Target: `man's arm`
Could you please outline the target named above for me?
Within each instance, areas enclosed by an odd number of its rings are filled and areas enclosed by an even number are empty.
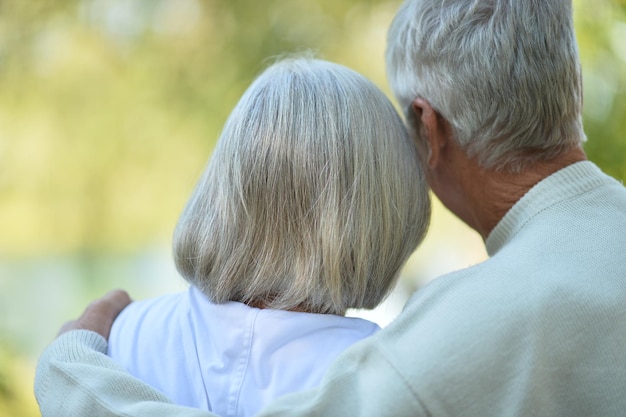
[[[116,316],[131,301],[125,293],[119,291],[111,293],[90,305],[79,319],[66,324],[57,339],[46,348],[39,360],[35,382],[35,392],[43,417],[89,416],[122,417],[146,416],[153,417],[175,416],[186,417],[210,417],[215,415],[208,412],[172,404],[169,399],[146,384],[133,377],[106,355],[107,343],[105,339]],[[372,337],[366,341],[358,343],[343,354],[330,369],[320,387],[307,391],[288,395],[276,401],[261,412],[258,416],[313,416],[336,417],[352,416],[371,417],[391,416],[398,417],[427,415],[417,398],[377,346],[377,342]]]
[[[43,417],[94,416],[156,416],[210,417],[212,414],[199,410],[177,406],[171,403],[168,398],[144,383],[134,378],[106,355],[107,342],[100,334],[86,330],[75,330],[62,333],[44,352],[39,360],[35,381],[35,393]]]
[[[202,411],[173,405],[166,397],[149,386],[134,378],[106,355],[107,341],[113,322],[117,316],[132,300],[125,291],[116,290],[93,302],[78,319],[67,323],[62,327],[56,340],[48,346],[39,359],[35,380],[35,393],[43,417],[66,416],[174,416],[207,417],[212,415]]]

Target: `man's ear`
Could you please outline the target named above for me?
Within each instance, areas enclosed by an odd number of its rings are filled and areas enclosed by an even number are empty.
[[[426,141],[428,149],[427,163],[430,168],[435,168],[439,163],[442,157],[442,153],[447,143],[447,138],[445,132],[445,126],[443,126],[443,121],[432,107],[429,102],[421,98],[417,98],[411,104],[412,110],[416,118],[421,121],[423,129],[423,137]]]

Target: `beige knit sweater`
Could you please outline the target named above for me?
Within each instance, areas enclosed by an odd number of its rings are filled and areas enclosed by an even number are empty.
[[[336,361],[319,388],[283,397],[263,412],[262,416],[456,416],[500,416],[605,417],[626,415],[626,188],[601,172],[592,162],[579,162],[552,175],[531,189],[504,217],[486,241],[490,259],[478,265],[436,279],[413,296],[398,319],[375,336],[353,346]],[[101,337],[86,331],[73,331],[55,340],[40,357],[34,389],[44,417],[53,416],[208,416],[212,414],[169,404],[163,396],[124,373],[105,355],[106,343]]]

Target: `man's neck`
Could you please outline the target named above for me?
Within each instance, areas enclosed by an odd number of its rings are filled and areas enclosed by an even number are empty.
[[[586,160],[586,155],[580,147],[576,147],[564,154],[550,161],[538,163],[518,174],[502,173],[484,169],[473,163],[469,169],[474,172],[464,177],[465,184],[463,188],[466,192],[467,211],[460,216],[468,225],[474,229],[486,240],[493,229],[509,210],[535,185],[552,174],[574,163]]]

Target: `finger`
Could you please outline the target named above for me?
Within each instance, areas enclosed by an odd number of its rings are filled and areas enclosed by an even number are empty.
[[[78,328],[76,325],[77,321],[75,320],[65,322],[59,331],[57,335],[57,337],[71,330],[79,329]]]
[[[76,320],[65,323],[61,329],[59,335],[71,330],[83,329],[93,331],[100,334],[107,339],[108,339],[112,325],[115,319],[119,314],[132,300],[128,294],[122,290],[113,290],[105,295],[101,298],[89,304],[81,316]]]
[[[94,331],[100,334],[107,339],[114,320],[125,307],[133,301],[124,290],[113,290],[101,298],[95,301],[88,306],[81,317],[77,320],[77,324],[80,328]]]
[[[109,309],[109,313],[115,317],[128,305],[133,301],[125,290],[117,289],[111,291],[106,294],[99,300],[104,304],[103,308]]]

